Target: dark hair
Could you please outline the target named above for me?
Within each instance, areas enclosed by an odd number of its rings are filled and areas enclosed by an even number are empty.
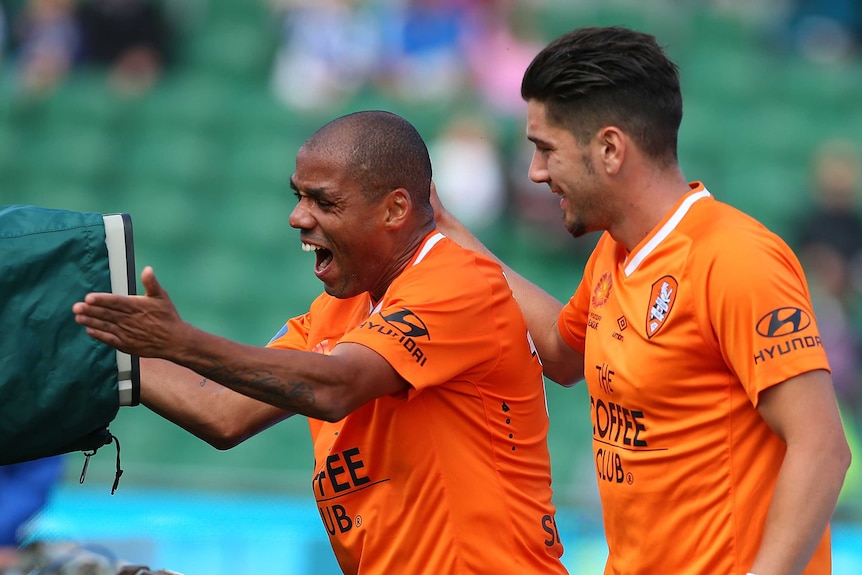
[[[333,153],[342,155],[346,170],[361,184],[366,200],[375,201],[394,189],[403,188],[409,192],[417,209],[426,215],[434,216],[430,201],[430,187],[432,176],[431,160],[426,144],[416,128],[404,118],[389,112],[376,110],[355,112],[338,118],[323,126],[308,140],[307,144],[328,146]]]
[[[615,125],[628,133],[645,153],[658,160],[677,160],[677,136],[682,117],[682,99],[677,65],[666,56],[654,36],[621,27],[588,27],[574,30],[554,40],[537,55],[526,70],[522,81],[521,94],[524,100],[535,100],[545,104],[549,121],[570,130],[582,144],[604,126]]]

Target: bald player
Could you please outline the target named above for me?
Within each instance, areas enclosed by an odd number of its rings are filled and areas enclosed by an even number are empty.
[[[142,273],[145,296],[127,297],[92,293],[73,307],[76,318],[94,338],[142,358],[141,402],[219,449],[226,449],[294,414],[307,416],[315,449],[309,483],[340,566],[345,574],[564,574],[563,551],[555,521],[547,440],[548,424],[541,367],[521,313],[498,263],[462,248],[436,231],[429,196],[432,171],[427,147],[414,127],[397,115],[374,110],[341,117],[322,127],[300,147],[290,185],[299,200],[288,221],[299,231],[300,247],[313,258],[313,270],[326,289],[303,315],[288,320],[267,347],[246,346],[204,332],[183,321],[149,266]]]

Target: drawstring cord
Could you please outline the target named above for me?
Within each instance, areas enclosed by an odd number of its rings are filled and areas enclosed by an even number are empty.
[[[115,477],[110,495],[114,495],[118,487],[119,482],[123,472],[121,468],[120,445],[118,438],[116,436],[109,432],[112,440],[116,445],[116,468]],[[85,458],[78,484],[83,484],[85,480],[91,456],[95,455],[98,450],[98,448],[88,451],[83,451]]]
[[[119,482],[123,472],[121,468],[120,457],[120,444],[118,438],[111,433],[111,436],[116,445],[116,470],[115,477],[111,492],[111,496],[115,493],[118,487]]]

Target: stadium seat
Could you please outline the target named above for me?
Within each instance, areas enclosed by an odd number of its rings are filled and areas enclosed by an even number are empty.
[[[240,20],[213,21],[205,29],[189,38],[184,53],[187,64],[197,70],[237,81],[248,80],[254,78],[262,79],[266,77],[274,51],[277,28],[275,21],[270,22],[265,19],[254,19],[244,18]]]
[[[192,72],[172,75],[166,78],[164,82],[136,104],[130,128],[131,132],[151,130],[174,130],[195,132],[214,137],[224,137],[223,128],[229,124],[231,111],[231,84],[220,78],[205,74]]]
[[[151,181],[189,187],[203,184],[220,164],[219,143],[193,130],[184,131],[167,129],[167,126],[157,126],[128,138],[124,158],[126,176],[134,181]]]
[[[115,143],[106,130],[84,124],[75,126],[63,123],[55,123],[47,126],[27,139],[27,143],[17,154],[20,169],[34,175],[51,175],[85,185],[94,185],[98,180],[117,168],[116,162],[122,159],[115,156]]]

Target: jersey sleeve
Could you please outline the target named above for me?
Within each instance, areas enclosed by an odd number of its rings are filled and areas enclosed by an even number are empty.
[[[581,281],[573,295],[561,310],[558,319],[558,331],[565,342],[573,349],[583,354],[585,350],[585,330],[589,305],[588,301],[589,291],[586,287],[586,275]]]
[[[703,259],[712,261],[704,279],[705,286],[703,307],[707,310],[710,333],[704,334],[708,338],[714,337],[726,363],[742,383],[752,403],[756,406],[762,391],[797,375],[816,369],[830,369],[816,322],[806,280],[800,263],[788,246],[779,238],[766,230],[725,230],[721,239],[715,238],[705,243],[715,256]]]
[[[480,273],[471,265],[436,269],[436,273],[416,269],[404,274],[390,290],[394,292],[385,302],[383,308],[344,336],[340,341],[362,344],[380,354],[416,390],[459,379],[479,379],[492,368],[500,353],[498,323],[509,308],[517,310],[517,305],[503,307],[497,304],[500,298],[512,297],[502,271],[498,271],[496,281],[489,273]],[[478,259],[476,266],[495,265]],[[516,321],[513,317],[503,321]]]
[[[289,319],[270,341],[266,347],[307,351],[307,345],[310,322],[310,312],[302,315]]]
[[[586,331],[589,311],[593,273],[600,250],[604,242],[608,241],[608,235],[603,235],[600,239],[587,262],[582,279],[573,295],[560,311],[557,324],[558,330],[563,340],[573,349],[583,354],[585,350]]]

